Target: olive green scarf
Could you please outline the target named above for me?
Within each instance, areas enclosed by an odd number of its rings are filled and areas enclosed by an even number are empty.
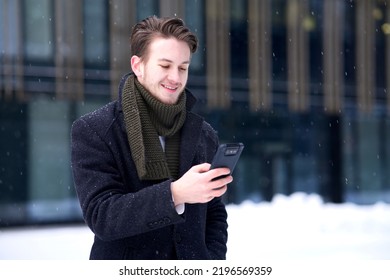
[[[130,75],[125,82],[122,94],[122,104],[127,135],[133,160],[134,160],[139,178],[143,180],[177,179],[179,172],[180,134],[180,130],[186,118],[186,94],[182,93],[179,98],[177,104],[171,105],[165,104],[161,102],[149,93],[138,81],[134,75]],[[159,138],[159,136],[165,137],[165,154],[162,148]]]

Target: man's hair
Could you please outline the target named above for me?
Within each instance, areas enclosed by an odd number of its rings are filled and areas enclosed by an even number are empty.
[[[198,40],[195,34],[190,31],[188,27],[186,27],[183,21],[179,18],[159,18],[155,16],[151,16],[146,18],[138,23],[133,27],[130,39],[130,43],[132,54],[137,56],[142,59],[146,60],[148,55],[147,51],[150,44],[154,38],[159,37],[168,39],[169,38],[176,38],[177,40],[185,42],[189,47],[191,53],[195,53],[197,49],[198,45]]]

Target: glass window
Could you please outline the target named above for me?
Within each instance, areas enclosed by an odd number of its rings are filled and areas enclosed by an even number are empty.
[[[323,57],[323,26],[322,22],[323,18],[323,3],[316,1],[311,1],[308,14],[306,14],[304,18],[302,23],[305,31],[309,33],[309,45],[310,55],[309,59],[310,65],[310,76],[311,84],[320,84],[322,80],[323,76],[323,67],[322,63]],[[317,90],[316,86],[313,90]]]
[[[24,6],[25,22],[24,26],[25,38],[25,55],[28,60],[40,60],[47,61],[53,57],[53,49],[54,41],[53,43],[54,21],[52,17],[53,8],[52,6],[53,2],[49,0],[30,0],[25,2]]]
[[[159,5],[158,0],[137,0],[137,21],[141,20],[147,17],[154,15],[159,15]]]
[[[5,14],[5,8],[4,1],[0,1],[0,17],[1,15],[0,24],[0,57],[5,54],[5,49],[4,42],[5,44],[4,35],[4,29],[6,25],[5,22],[6,17]]]
[[[274,93],[278,94],[281,92],[286,92],[286,89],[284,83],[287,79],[287,53],[286,44],[287,40],[286,15],[286,4],[284,0],[273,0],[272,3],[272,57],[273,63],[272,67],[273,71],[272,76],[273,77]]]
[[[0,1],[0,47],[1,55],[14,56],[18,55],[19,49],[19,43],[18,36],[21,35],[17,32],[18,20],[18,12],[20,15],[20,11],[18,11],[18,4],[14,1]]]
[[[109,64],[108,51],[109,47],[108,30],[108,12],[107,1],[103,0],[85,0],[84,3],[84,57],[86,66],[89,67],[93,66],[97,67],[102,66],[106,66]]]
[[[28,112],[28,161],[27,165],[28,169],[28,201],[26,207],[29,222],[33,222],[40,223],[54,221],[67,221],[76,219],[81,217],[81,213],[77,199],[76,199],[71,176],[70,161],[70,127],[69,116],[72,104],[67,101],[54,101],[49,98],[40,97],[29,103]]]
[[[230,38],[231,68],[231,72],[232,78],[248,78],[248,38],[247,1],[235,0],[230,1],[230,12],[231,16],[230,21]]]

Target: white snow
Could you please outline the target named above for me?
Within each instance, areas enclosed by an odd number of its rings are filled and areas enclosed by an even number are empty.
[[[359,206],[351,203],[337,204],[324,203],[318,195],[311,194],[296,193],[290,196],[276,195],[271,203],[264,202],[256,203],[247,201],[239,205],[228,205],[229,237],[227,259],[241,261],[246,259],[287,260],[376,260],[383,259],[390,260],[390,205],[378,202],[374,205],[366,206]],[[93,235],[85,225],[60,227],[40,227],[32,229],[0,229],[0,259],[5,260],[87,260],[93,239]]]

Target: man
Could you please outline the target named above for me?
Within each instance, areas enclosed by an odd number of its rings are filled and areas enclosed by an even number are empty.
[[[132,72],[123,77],[120,84],[118,99],[95,111],[76,120],[72,127],[72,167],[76,189],[85,220],[95,236],[90,259],[225,259],[227,236],[227,213],[220,197],[227,191],[227,185],[234,179],[230,176],[216,180],[212,179],[230,173],[228,168],[210,169],[210,164],[218,144],[217,134],[202,118],[190,111],[196,101],[193,95],[185,88],[192,54],[197,50],[197,37],[177,18],[159,18],[152,16],[134,25],[130,39],[132,51],[131,64]]]

